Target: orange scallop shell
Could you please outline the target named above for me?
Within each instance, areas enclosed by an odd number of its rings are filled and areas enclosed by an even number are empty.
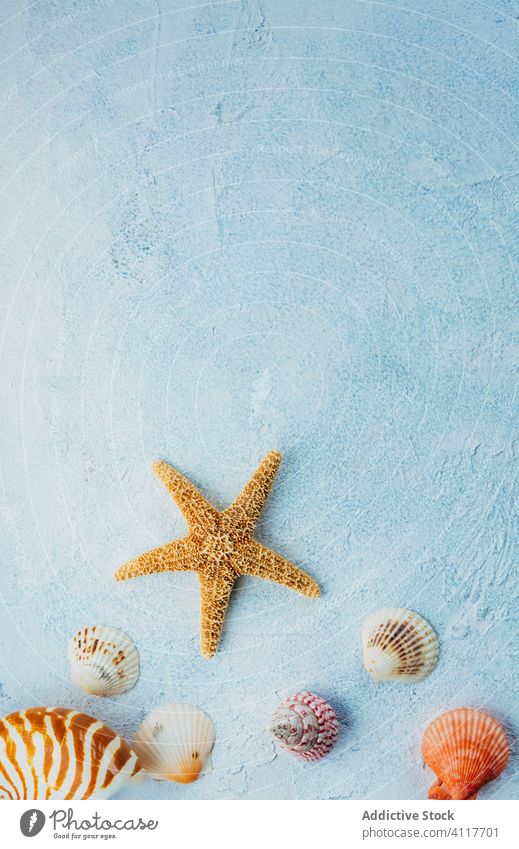
[[[460,800],[475,799],[478,791],[483,785],[499,776],[505,768],[509,757],[509,746],[503,727],[496,719],[482,711],[466,708],[460,708],[445,713],[435,719],[426,729],[422,743],[422,755],[425,762],[436,774],[438,779],[429,790],[428,795],[429,799],[445,799]]]

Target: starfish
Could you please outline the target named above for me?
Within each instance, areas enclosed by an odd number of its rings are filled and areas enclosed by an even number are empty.
[[[115,580],[124,580],[143,575],[167,571],[192,571],[198,573],[201,595],[201,639],[202,655],[212,657],[217,650],[232,589],[237,578],[242,575],[252,575],[279,583],[312,598],[320,595],[319,587],[306,573],[280,555],[260,544],[253,536],[255,527],[268,496],[281,461],[281,453],[272,450],[264,459],[242,492],[228,508],[221,512],[211,505],[190,481],[164,461],[153,463],[152,468],[178,505],[187,521],[189,533],[185,537],[149,551],[121,566],[115,573]]]

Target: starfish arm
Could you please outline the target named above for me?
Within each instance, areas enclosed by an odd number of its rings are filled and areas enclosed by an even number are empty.
[[[219,645],[225,617],[236,575],[224,573],[214,576],[205,575],[199,572],[201,600],[201,644],[202,654],[206,657],[211,657],[215,655]]]
[[[164,461],[159,461],[152,464],[153,470],[165,486],[181,510],[191,530],[201,530],[213,527],[217,511],[204,497],[192,483],[175,469]]]
[[[170,571],[188,571],[194,568],[186,538],[180,540],[176,540],[165,545],[146,552],[136,558],[129,561],[117,569],[114,575],[115,579],[120,581],[157,572]]]
[[[272,450],[263,460],[241,493],[230,506],[222,514],[225,525],[245,531],[251,537],[262,510],[272,488],[273,482],[281,462],[281,453]]]
[[[275,582],[290,588],[310,597],[319,597],[320,589],[317,583],[308,575],[294,564],[271,550],[263,546],[254,539],[248,548],[247,554],[244,558],[245,564],[242,574],[252,575]]]

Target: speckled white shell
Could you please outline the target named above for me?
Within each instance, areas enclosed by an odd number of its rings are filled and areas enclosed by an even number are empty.
[[[211,770],[210,756],[215,744],[216,736],[214,724],[208,715],[202,711],[188,704],[167,704],[154,710],[141,725],[135,736],[134,747],[147,773],[155,779],[173,781],[181,783],[190,783],[198,779],[201,774]]]
[[[437,636],[429,623],[418,614],[410,610],[402,608],[384,608],[368,616],[364,623],[362,635],[364,667],[373,679],[377,681],[397,680],[407,682],[416,682],[426,677],[434,668],[438,660],[439,648]]]
[[[277,709],[273,715],[270,727],[270,731],[275,740],[282,748],[303,760],[317,760],[325,756],[334,746],[338,737],[339,725],[336,715],[329,703],[316,694],[308,691],[303,691],[286,699]]]
[[[12,713],[0,719],[0,799],[50,800],[95,799],[106,799],[118,792],[125,785],[139,783],[144,780],[145,775],[135,753],[119,735],[101,721],[75,710],[58,707],[35,707]]]
[[[110,626],[95,625],[82,628],[68,643],[68,654],[71,678],[74,684],[90,694],[105,697],[120,695],[133,687],[139,678],[139,654],[132,640],[123,631]]]

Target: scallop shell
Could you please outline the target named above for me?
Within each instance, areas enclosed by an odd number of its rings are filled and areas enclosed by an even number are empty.
[[[174,781],[181,783],[190,783],[198,779],[202,772],[209,772],[211,768],[210,756],[215,744],[216,737],[214,723],[204,712],[188,704],[168,704],[154,710],[145,720],[136,733],[134,746],[146,772],[156,779]]]
[[[137,681],[139,674],[139,654],[132,640],[122,631],[111,626],[93,625],[81,629],[68,643],[68,657],[70,662],[71,678],[74,684],[90,694],[103,697],[120,695],[133,687]]]
[[[364,623],[362,632],[363,654],[363,663],[366,670],[375,681],[397,680],[415,683],[429,675],[437,663],[439,652],[438,638],[429,623],[418,614],[410,610],[402,608],[384,608],[368,616]]]
[[[138,783],[144,779],[144,773],[136,755],[124,740],[104,723],[78,711],[59,707],[34,707],[10,714],[0,719],[0,799],[48,800],[53,799],[105,799],[117,793],[124,785]]]
[[[428,792],[428,797],[432,799],[451,799],[456,800],[475,799],[480,787],[499,776],[505,768],[509,757],[509,746],[504,729],[498,721],[487,713],[475,709],[459,708],[442,714],[427,727],[422,742],[422,755],[426,763],[436,774],[438,779]]]
[[[309,761],[317,760],[325,756],[334,746],[338,737],[339,725],[336,715],[331,706],[319,696],[309,691],[304,691],[286,699],[277,709],[273,716],[269,730],[279,745],[301,759]]]

